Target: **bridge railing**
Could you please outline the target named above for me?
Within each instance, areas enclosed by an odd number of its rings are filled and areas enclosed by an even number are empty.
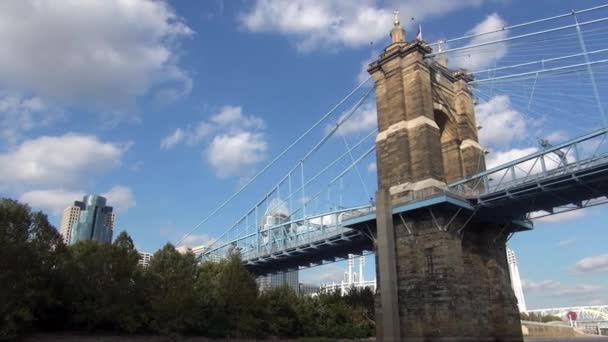
[[[470,197],[480,197],[487,194],[508,190],[519,185],[540,180],[549,177],[568,174],[580,169],[591,167],[597,164],[605,163],[608,156],[608,129],[605,128],[555,146],[542,148],[529,155],[450,184],[448,188],[456,190]]]
[[[363,206],[341,209],[321,214],[281,222],[272,226],[259,226],[255,232],[249,233],[231,241],[220,244],[203,252],[202,258],[206,260],[217,260],[225,258],[233,251],[238,250],[244,261],[298,247],[332,237],[340,234],[353,232],[352,230],[341,225],[342,221],[359,216],[365,215],[373,211],[373,207],[369,204]]]

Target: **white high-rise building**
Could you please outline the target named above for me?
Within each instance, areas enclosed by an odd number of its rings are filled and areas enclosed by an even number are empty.
[[[69,244],[72,228],[73,225],[78,222],[80,213],[80,207],[73,205],[64,209],[60,227],[60,234],[62,235],[64,243]]]
[[[517,260],[514,251],[508,248],[507,249],[507,258],[512,288],[517,299],[519,311],[521,312],[525,312],[527,311],[521,280],[518,269]]]
[[[275,274],[271,274],[266,276],[258,277],[257,282],[261,292],[280,286],[286,285],[293,289],[297,293],[299,293],[299,271],[295,270],[297,271],[281,272]]]
[[[152,257],[152,253],[144,252],[138,252],[139,254],[139,259],[138,263],[140,266],[147,267],[149,264]]]
[[[198,255],[202,253],[207,247],[206,245],[200,245],[198,246],[191,247],[189,246],[181,246],[176,248],[176,252],[177,251],[182,254],[186,254],[189,251],[191,251],[194,255],[198,257]]]

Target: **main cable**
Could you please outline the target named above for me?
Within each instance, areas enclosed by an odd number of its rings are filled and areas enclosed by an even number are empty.
[[[200,228],[200,226],[206,222],[229,203],[237,196],[241,193],[260,176],[266,172],[266,171],[286,154],[297,144],[313,130],[326,120],[329,116],[355,93],[368,82],[371,77],[370,76],[362,82],[340,101],[314,124],[301,135],[286,148],[247,182],[236,192],[223,202],[202,220],[189,232],[181,237],[176,243],[178,247],[187,237]]]

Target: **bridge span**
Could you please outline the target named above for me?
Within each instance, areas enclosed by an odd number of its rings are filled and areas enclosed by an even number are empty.
[[[436,206],[449,207],[455,215],[469,216],[472,223],[517,224],[516,232],[533,228],[529,213],[544,211],[549,215],[608,202],[608,129],[603,129],[549,148],[543,149],[530,155],[450,184],[442,193],[416,193],[417,197],[393,207],[392,212],[401,219],[406,213],[418,210],[431,210]],[[357,254],[374,250],[374,236],[376,228],[375,204],[369,203],[360,206],[340,209],[291,220],[280,215],[267,214],[258,223],[258,228],[255,232],[207,249],[201,254],[204,259],[224,258],[232,251],[238,249],[248,269],[258,275],[295,270],[347,258],[348,254]],[[436,228],[462,234],[467,226],[456,227],[446,222]],[[513,217],[520,217],[518,221],[508,220]],[[262,225],[268,222],[278,222],[273,225]]]

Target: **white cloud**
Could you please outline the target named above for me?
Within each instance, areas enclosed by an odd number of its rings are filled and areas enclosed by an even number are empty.
[[[602,292],[602,287],[597,285],[587,284],[579,284],[572,286],[563,286],[559,289],[553,292],[554,295],[561,296],[572,296],[577,297],[584,296],[588,296],[598,292]]]
[[[534,281],[522,280],[522,286],[525,290],[532,291],[538,291],[549,294],[552,296],[563,296],[578,297],[592,295],[595,293],[603,291],[601,286],[587,284],[579,284],[573,285],[563,284],[557,281],[551,280],[545,280],[536,282]]]
[[[49,108],[41,98],[33,96],[28,97],[11,94],[0,94],[0,138],[10,145],[14,145],[23,138],[23,134],[33,129],[46,126],[55,121],[61,116],[61,112],[53,108]]]
[[[569,136],[567,132],[562,130],[558,130],[551,133],[544,138],[550,142],[550,143],[555,144],[560,143],[568,139]]]
[[[36,190],[28,191],[22,194],[19,199],[22,202],[27,203],[32,207],[48,211],[55,215],[60,215],[64,209],[77,200],[81,200],[86,193],[85,191],[79,190],[51,189],[45,190]],[[107,205],[112,207],[119,212],[124,212],[135,206],[134,196],[130,188],[120,185],[112,187],[108,192],[100,194],[107,199]]]
[[[368,44],[379,39],[387,37],[392,25],[393,11],[398,8],[403,14],[401,18],[404,24],[409,24],[409,17],[414,17],[419,21],[434,16],[445,14],[458,9],[480,5],[483,0],[463,0],[459,1],[445,0],[428,0],[423,2],[412,0],[389,4],[383,4],[375,0],[354,1],[346,0],[294,0],[290,1],[272,0],[258,0],[252,8],[240,16],[241,24],[248,30],[252,32],[276,32],[287,36],[295,41],[297,48],[301,51],[311,51],[325,48],[346,47],[356,47]]]
[[[342,278],[345,270],[333,263],[329,264],[311,268],[300,271],[300,278],[303,282],[317,284],[330,284],[333,282],[339,283]]]
[[[185,237],[182,241],[180,245],[186,247],[186,248],[190,247],[190,248],[202,245],[206,245],[207,246],[214,242],[214,239],[212,238],[207,234],[191,234],[187,236],[183,235],[182,237],[186,236]]]
[[[576,238],[572,237],[570,238],[564,239],[559,241],[556,245],[558,247],[565,247],[573,245],[576,242]]]
[[[479,137],[482,144],[487,145],[508,145],[514,140],[525,136],[526,128],[526,123],[522,114],[511,107],[510,98],[506,95],[499,95],[493,97],[487,101],[479,103],[475,108],[476,116],[482,128],[479,132]]]
[[[597,255],[584,258],[578,261],[575,265],[575,269],[582,272],[601,272],[608,271],[608,254],[604,254],[600,255]]]
[[[486,164],[488,169],[498,166],[502,165],[511,161],[524,157],[533,153],[537,151],[537,148],[533,147],[529,147],[527,148],[515,148],[510,150],[504,151],[499,151],[490,153],[486,159]]]
[[[107,192],[100,195],[107,199],[107,205],[111,206],[119,212],[124,212],[136,205],[133,192],[130,188],[122,185],[116,185]]]
[[[369,58],[368,58],[362,62],[361,63],[361,67],[359,72],[357,76],[357,82],[358,84],[362,83],[367,80],[370,76],[370,75],[367,70],[369,66],[369,64],[375,60],[378,56],[380,54],[376,51],[372,51]],[[374,80],[369,80],[366,85],[368,86],[372,86],[374,84]]]
[[[573,211],[568,211],[547,216],[542,217],[537,219],[538,222],[547,223],[560,223],[573,220],[578,219],[585,216],[585,212],[582,210],[571,210]],[[529,218],[531,219],[548,214],[548,212],[540,211],[530,212]]]
[[[118,144],[100,141],[96,136],[69,133],[62,136],[45,136],[23,142],[11,150],[0,154],[0,188],[17,188],[36,186],[59,187],[77,184],[85,175],[90,176],[118,167],[121,163],[121,158],[127,148]]]
[[[366,103],[357,109],[355,113],[349,118],[338,128],[337,133],[344,135],[353,134],[363,132],[367,132],[378,126],[377,125],[377,113],[375,104],[370,104]]]
[[[170,149],[182,143],[189,145],[194,145],[215,134],[228,133],[232,134],[247,131],[258,131],[265,128],[265,124],[262,119],[253,115],[244,115],[241,106],[223,106],[218,113],[210,116],[209,120],[204,120],[194,125],[190,125],[184,129],[178,128],[171,134],[162,139],[160,145],[162,149]]]
[[[187,73],[177,65],[178,55],[177,41],[181,38],[190,36],[194,33],[175,13],[165,1],[135,0],[67,0],[63,1],[43,0],[0,1],[0,41],[3,53],[0,63],[0,87],[20,93],[32,93],[44,99],[51,99],[61,104],[112,111],[123,111],[133,106],[137,97],[152,93],[167,99],[189,93],[193,83]]]
[[[543,290],[556,289],[560,287],[560,283],[556,281],[552,280],[547,280],[537,281],[537,282],[524,279],[522,281],[522,286],[524,289],[533,291],[536,290]]]
[[[224,106],[219,111],[208,119],[183,129],[179,128],[161,140],[161,149],[170,149],[181,143],[188,145],[194,145],[207,140],[207,146],[204,153],[204,157],[213,168],[219,178],[224,178],[234,176],[244,176],[251,173],[257,163],[265,160],[268,146],[264,133],[265,123],[261,118],[253,115],[245,115],[241,106]]]
[[[375,173],[377,170],[377,166],[375,160],[374,162],[370,162],[367,167],[367,171],[371,173]]]
[[[215,170],[218,177],[223,178],[245,174],[252,170],[255,165],[265,159],[267,148],[267,144],[262,134],[247,132],[234,133],[215,136],[208,148],[206,152],[206,156],[209,163]]]
[[[81,200],[85,193],[81,191],[74,191],[59,189],[53,190],[36,190],[25,192],[20,196],[19,201],[26,203],[35,208],[47,210],[56,215],[60,215],[64,209],[77,200]]]
[[[479,47],[467,49],[456,52],[457,55],[450,57],[452,66],[465,68],[471,71],[477,71],[493,65],[507,54],[507,45],[504,41]],[[486,17],[483,21],[479,23],[467,33],[472,35],[479,34],[502,29],[508,24],[498,14],[494,13]],[[491,34],[483,35],[472,38],[466,46],[472,46],[489,42],[506,38],[508,34],[508,30],[502,30]]]
[[[184,132],[181,128],[177,128],[172,134],[162,139],[160,145],[162,149],[169,149],[175,146],[183,141],[185,136]]]

